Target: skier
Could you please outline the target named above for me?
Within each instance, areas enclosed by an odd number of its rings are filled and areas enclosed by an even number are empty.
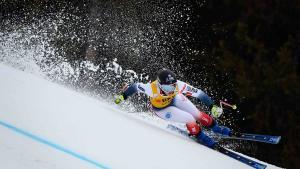
[[[185,123],[190,135],[194,136],[198,141],[207,146],[211,148],[217,148],[216,142],[202,131],[201,126],[204,126],[212,129],[213,132],[228,136],[231,136],[233,132],[227,127],[218,125],[217,121],[213,118],[217,118],[224,112],[221,108],[214,104],[211,98],[201,90],[194,87],[182,81],[176,79],[176,75],[168,69],[160,69],[157,74],[157,79],[151,83],[133,83],[128,87],[115,99],[115,103],[118,104],[132,95],[138,92],[144,93],[150,97],[150,100],[152,109],[157,116],[163,119],[170,121],[182,123]],[[202,111],[199,111],[196,107],[186,96],[190,96],[198,98],[202,102],[211,109],[211,113],[212,117]]]

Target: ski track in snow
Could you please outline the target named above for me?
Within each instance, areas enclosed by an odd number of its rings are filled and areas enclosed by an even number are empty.
[[[186,138],[171,133],[164,129],[167,123],[160,121],[152,121],[142,116],[127,113],[119,109],[116,105],[112,105],[102,100],[97,100],[31,74],[20,71],[4,65],[0,63],[0,168],[7,169],[79,169],[100,168],[123,169],[194,169],[241,169],[250,167],[237,161],[196,143]],[[262,162],[270,168],[277,168],[279,167]]]

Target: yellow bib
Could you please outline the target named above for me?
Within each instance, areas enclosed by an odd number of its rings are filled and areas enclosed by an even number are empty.
[[[157,84],[157,80],[153,82],[152,81],[151,86],[153,94],[153,97],[150,97],[150,101],[153,106],[157,108],[162,108],[166,107],[171,104],[171,103],[173,99],[176,95],[178,91],[178,86],[176,86],[176,89],[174,93],[170,95],[166,96],[161,95],[159,92]]]

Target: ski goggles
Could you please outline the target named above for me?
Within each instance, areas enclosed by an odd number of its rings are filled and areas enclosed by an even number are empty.
[[[176,83],[172,84],[167,84],[169,85],[162,84],[164,85],[159,84],[159,88],[164,92],[167,94],[174,92],[176,88]]]

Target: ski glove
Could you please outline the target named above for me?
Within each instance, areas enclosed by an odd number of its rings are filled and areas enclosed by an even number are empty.
[[[116,100],[115,98],[115,103],[118,104],[120,104],[124,99],[123,93],[122,95],[117,96]]]
[[[213,105],[213,107],[211,109],[211,115],[215,118],[219,118],[223,112],[223,109],[217,106],[218,105]]]

